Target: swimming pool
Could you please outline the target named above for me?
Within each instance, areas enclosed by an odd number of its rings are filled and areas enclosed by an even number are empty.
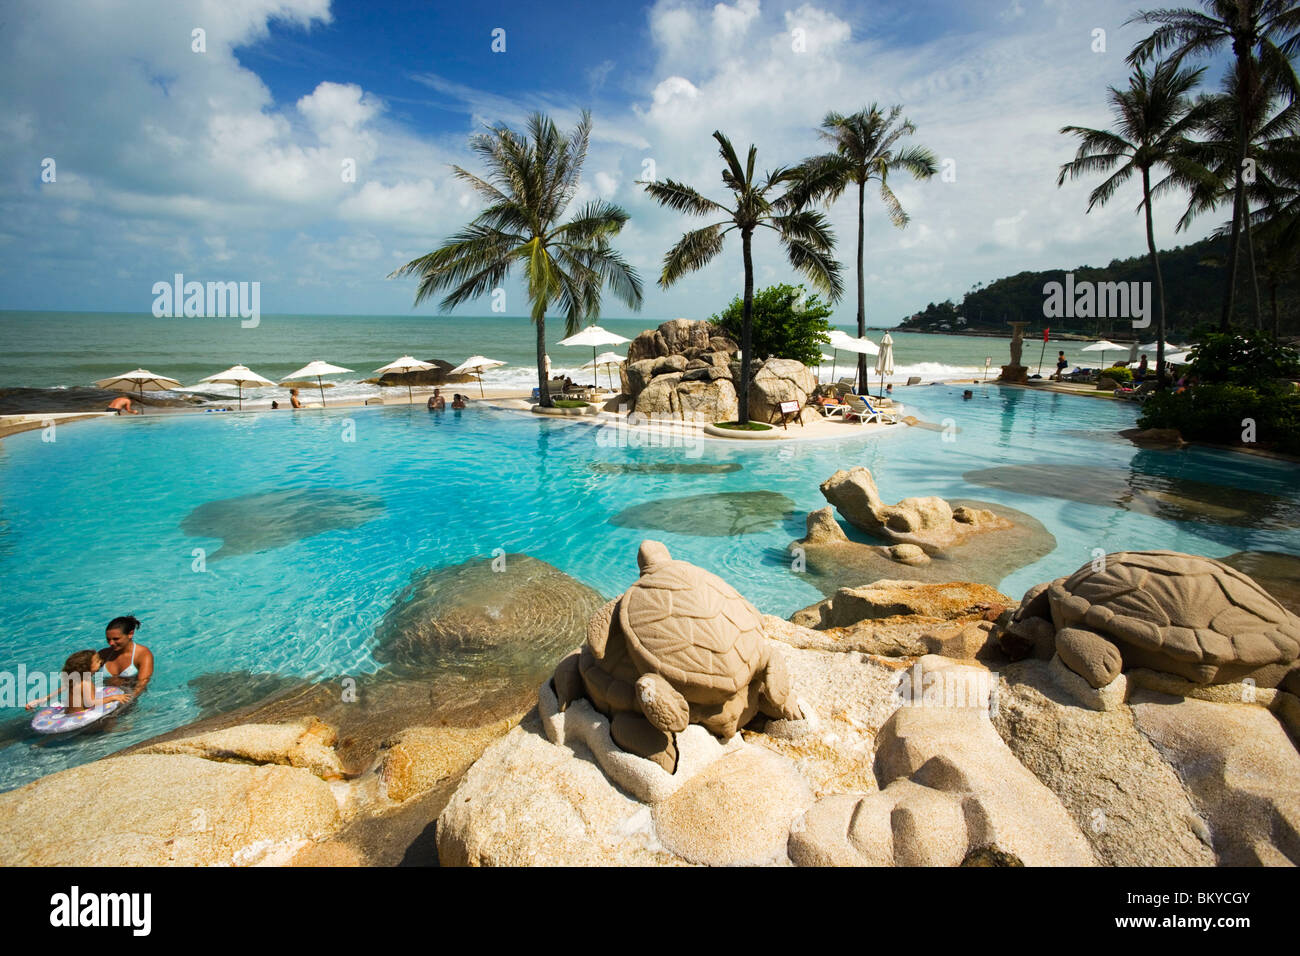
[[[200,713],[189,681],[201,675],[244,671],[301,676],[362,675],[380,667],[372,655],[375,627],[414,572],[500,553],[525,553],[548,562],[610,598],[634,580],[636,545],[647,536],[664,540],[675,554],[721,574],[764,611],[786,617],[822,594],[789,566],[788,544],[803,535],[806,512],[825,505],[817,485],[838,468],[870,467],[886,500],[925,494],[988,500],[1029,512],[1057,537],[1055,551],[1000,583],[1010,595],[1085,564],[1094,548],[1163,547],[1217,556],[1248,549],[1300,553],[1294,464],[1200,449],[1173,452],[1140,450],[1113,436],[1136,417],[1131,405],[989,385],[964,402],[959,388],[931,385],[901,392],[911,411],[940,429],[898,429],[870,440],[848,425],[845,439],[787,444],[708,442],[689,458],[682,448],[613,447],[593,427],[486,409],[431,415],[419,406],[335,410],[306,414],[209,414],[117,419],[60,428],[53,443],[30,431],[0,442],[0,571],[6,586],[0,613],[5,669],[56,670],[71,651],[102,645],[104,623],[118,614],[134,614],[145,623],[136,637],[154,650],[159,668],[149,693],[112,733],[36,747],[12,710],[0,735],[0,789],[101,756],[193,719]],[[1180,521],[1189,497],[1218,500],[1221,511]]]

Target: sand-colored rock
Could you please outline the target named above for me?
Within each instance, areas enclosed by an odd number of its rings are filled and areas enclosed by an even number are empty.
[[[434,727],[414,727],[403,732],[384,753],[381,772],[386,795],[391,800],[401,802],[428,790],[444,780],[462,773],[479,757],[489,744],[505,734],[517,723],[519,717],[476,728]]]
[[[1087,841],[1057,798],[1012,755],[990,722],[988,699],[980,707],[978,694],[950,692],[954,684],[984,684],[992,678],[984,669],[927,657],[920,662],[926,677],[923,700],[899,707],[877,736],[875,774],[881,790],[857,799],[820,800],[791,834],[790,856],[796,863],[853,862],[869,864],[959,863],[974,855],[1027,865],[1090,865],[1096,861]],[[942,700],[955,697],[957,706],[946,706]]]
[[[772,421],[778,412],[781,403],[794,401],[802,410],[817,387],[817,382],[812,370],[797,360],[768,358],[753,375],[750,382],[749,401],[749,418],[754,421],[767,422]]]
[[[948,621],[961,620],[974,615],[983,616],[993,612],[993,619],[1012,601],[1006,596],[990,586],[967,582],[930,583],[906,580],[881,580],[860,587],[839,589],[834,596],[820,602],[801,613],[816,611],[819,626],[823,628],[852,626],[859,623],[903,616],[927,618]]]
[[[345,773],[334,747],[338,739],[335,728],[312,717],[281,724],[242,724],[193,736],[150,744],[135,752],[146,754],[185,754],[213,760],[262,764],[276,764],[303,768],[324,779],[338,779]]]
[[[935,583],[970,581],[995,586],[1009,574],[1051,553],[1056,547],[1055,537],[1036,519],[1023,512],[995,503],[970,501],[960,504],[954,499],[954,516],[968,507],[973,513],[988,512],[997,517],[994,534],[965,533],[932,557],[919,544],[874,544],[848,539],[830,506],[808,513],[806,537],[792,542],[787,550],[798,560],[809,582],[827,596],[842,587],[855,587],[881,579],[904,579]],[[967,533],[973,527],[954,520],[955,526]]]
[[[1137,726],[1178,774],[1208,828],[1219,865],[1300,865],[1300,753],[1277,718],[1264,707],[1177,698],[1140,688],[1133,692],[1129,702]]]
[[[1020,762],[1057,796],[1087,839],[1102,864],[1118,866],[1213,866],[1215,854],[1197,834],[1206,832],[1177,775],[1136,726],[1132,713],[1126,708],[1103,711],[1078,707],[1059,691],[1057,679],[1045,661],[1027,660],[1005,667],[992,720],[1001,737]]]
[[[101,760],[47,776],[17,790],[0,795],[0,864],[31,866],[195,866],[287,861],[301,848],[335,830],[341,822],[338,804],[330,786],[306,769],[276,765],[262,766],[221,762],[183,754],[138,754]],[[104,816],[111,804],[111,819]]]
[[[654,820],[662,845],[689,862],[714,866],[786,864],[786,844],[792,819],[813,803],[813,793],[788,759],[763,748],[747,747],[723,757],[692,778],[654,809]]]
[[[886,504],[880,495],[871,472],[866,467],[856,466],[851,469],[838,471],[820,485],[822,493],[846,520],[867,533],[889,542],[914,544],[931,553],[950,547],[971,533],[1006,529],[1012,526],[988,509],[963,508],[958,519],[951,505],[942,498],[931,496],[905,498],[893,505]]]
[[[440,863],[445,866],[537,866],[668,865],[685,862],[661,847],[654,831],[651,809],[612,786],[595,761],[577,756],[571,749],[549,743],[535,714],[527,716],[521,724],[489,748],[470,769],[437,820],[437,844]]]

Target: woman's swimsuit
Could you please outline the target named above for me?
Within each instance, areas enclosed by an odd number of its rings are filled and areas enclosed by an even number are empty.
[[[123,678],[134,678],[138,676],[138,669],[134,663],[136,648],[133,642],[133,650],[130,664],[120,672],[117,676]]]

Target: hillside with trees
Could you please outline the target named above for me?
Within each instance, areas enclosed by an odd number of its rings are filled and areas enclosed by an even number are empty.
[[[1023,272],[971,288],[958,305],[950,301],[931,304],[899,323],[900,331],[994,331],[1005,334],[1007,321],[1029,321],[1031,330],[1048,324],[1055,332],[1094,335],[1123,334],[1125,319],[1044,318],[1045,284],[1052,282],[1064,283],[1066,272],[1073,272],[1076,284],[1085,280],[1096,282],[1142,282],[1151,280],[1151,265],[1146,254],[1112,261],[1104,267],[1081,265],[1073,268]],[[1213,237],[1160,253],[1167,303],[1168,339],[1186,338],[1195,327],[1218,322],[1224,279],[1223,255],[1225,240]],[[1300,335],[1300,278],[1282,282],[1261,274],[1259,292],[1266,323],[1271,323],[1275,298],[1281,334]],[[1240,305],[1254,302],[1248,270],[1239,275],[1236,301]]]

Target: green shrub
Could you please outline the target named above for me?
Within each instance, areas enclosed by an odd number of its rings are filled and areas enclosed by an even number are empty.
[[[552,401],[555,407],[572,409],[573,408],[579,408],[587,406],[590,403],[574,399],[556,399]]]
[[[1153,393],[1143,405],[1137,425],[1143,428],[1174,428],[1179,430],[1185,439],[1230,445],[1242,444],[1248,418],[1255,422],[1255,443],[1290,454],[1300,454],[1300,394],[1286,387],[1267,382],[1254,387],[1220,382],[1206,382],[1179,393],[1170,390]]]
[[[742,423],[734,422],[717,422],[716,427],[733,430],[744,431],[763,431],[772,429],[771,425],[755,422],[746,422]]]
[[[823,346],[829,342],[831,308],[815,294],[807,295],[802,285],[777,284],[754,292],[751,334],[752,355],[760,360],[769,356],[797,360],[811,366],[819,365]],[[743,299],[738,295],[721,313],[713,316],[710,321],[738,343],[742,343],[743,327]]]
[[[1113,379],[1120,385],[1129,385],[1133,380],[1133,374],[1131,370],[1126,367],[1116,366],[1111,368],[1103,370],[1100,375]]]
[[[1202,382],[1217,382],[1253,386],[1261,382],[1293,378],[1300,374],[1300,356],[1295,347],[1276,341],[1261,330],[1243,329],[1227,333],[1208,331],[1198,333],[1196,353],[1191,366],[1191,374]]]

